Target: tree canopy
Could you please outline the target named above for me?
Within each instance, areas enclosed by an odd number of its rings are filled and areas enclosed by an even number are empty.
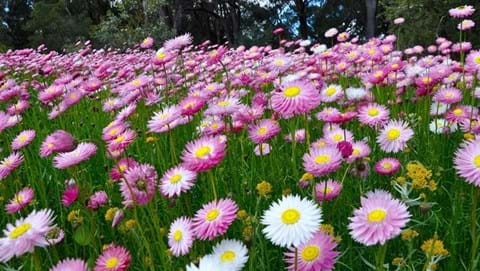
[[[92,40],[95,47],[110,47],[123,48],[136,44],[149,35],[159,41],[188,32],[192,34],[196,42],[211,41],[215,43],[227,42],[233,45],[273,44],[274,38],[271,32],[278,27],[284,28],[286,37],[293,38],[310,39],[326,43],[323,33],[332,26],[364,39],[390,32],[401,34],[400,45],[406,46],[430,44],[435,36],[455,36],[456,21],[445,18],[448,9],[463,4],[478,5],[475,0],[299,0],[118,0],[5,0],[0,3],[0,49],[29,47],[44,44],[50,49],[59,50],[66,48],[80,40]],[[400,16],[406,18],[405,24],[399,27],[392,24],[393,19]],[[472,41],[478,45],[480,37],[472,37]]]

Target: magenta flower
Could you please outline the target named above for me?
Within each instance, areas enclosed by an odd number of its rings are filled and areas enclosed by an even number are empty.
[[[233,200],[229,199],[221,199],[218,201],[213,201],[203,206],[203,208],[198,211],[193,219],[193,230],[197,238],[201,240],[213,240],[214,238],[224,234],[228,229],[228,227],[232,224],[236,217],[236,213],[238,210],[237,204]]]
[[[350,233],[353,239],[367,246],[379,244],[383,245],[386,241],[399,235],[402,229],[410,220],[410,215],[405,204],[397,199],[394,199],[390,193],[383,190],[375,190],[367,193],[366,196],[361,198],[361,204],[360,208],[354,210],[353,217],[350,218],[350,223],[349,225]]]
[[[168,170],[163,176],[160,181],[159,189],[162,195],[171,198],[171,197],[180,196],[181,193],[187,191],[192,188],[195,182],[198,173],[189,170],[181,166],[177,166]]]
[[[11,214],[19,211],[29,204],[33,199],[34,197],[34,192],[32,188],[26,187],[15,194],[15,195],[9,202],[5,207],[6,211]]]
[[[383,175],[391,175],[395,173],[399,170],[400,166],[400,162],[399,160],[395,158],[387,157],[388,158],[383,158],[377,162],[375,164],[374,169],[378,174]]]
[[[14,152],[0,162],[0,181],[5,178],[15,169],[21,165],[24,160],[24,156],[22,154]]]
[[[326,201],[330,201],[339,195],[342,189],[342,184],[337,181],[330,179],[327,180],[320,183],[316,184],[315,190],[317,199],[320,202],[326,200]]]
[[[335,146],[325,146],[320,148],[316,147],[312,147],[309,152],[303,156],[303,164],[305,171],[314,175],[315,176],[323,176],[332,172],[336,171],[341,165],[342,159],[342,155]]]
[[[259,144],[263,143],[267,141],[278,134],[281,130],[280,126],[276,121],[269,119],[265,119],[260,121],[256,124],[253,124],[249,126],[248,131],[249,136],[254,143]]]
[[[131,259],[130,254],[128,250],[121,246],[111,245],[104,249],[101,255],[97,259],[95,263],[94,271],[125,271],[128,269]]]
[[[336,258],[340,253],[334,250],[338,245],[332,237],[321,231],[317,231],[311,239],[297,247],[297,264],[295,264],[295,248],[290,248],[288,252],[285,253],[285,260],[288,265],[287,270],[295,270],[296,265],[298,271],[329,271],[334,269]]]
[[[70,152],[62,153],[56,155],[53,160],[55,167],[59,169],[64,169],[69,167],[74,166],[86,160],[95,155],[97,151],[97,147],[92,143],[80,143],[75,150]]]
[[[455,153],[454,162],[454,166],[457,172],[457,174],[466,179],[467,182],[476,186],[480,188],[480,140],[478,139],[472,141],[465,141],[461,144],[459,149]]]
[[[155,194],[155,189],[157,178],[157,173],[154,167],[148,164],[142,164],[135,167],[129,168],[126,172],[124,176],[124,181],[121,182],[120,187],[121,192],[123,197],[123,204],[128,207],[133,207],[134,204],[145,205],[152,200]]]
[[[62,196],[62,204],[67,207],[77,200],[79,193],[79,189],[77,184],[73,181],[72,183],[67,182],[67,186]]]
[[[220,163],[223,159],[226,153],[226,146],[225,142],[218,137],[214,137],[206,136],[187,143],[181,157],[183,162],[183,166],[192,171],[199,172],[208,170],[214,167]]]
[[[105,191],[97,191],[90,197],[88,203],[87,202],[87,207],[91,209],[98,209],[98,208],[107,204],[108,198],[108,196]]]
[[[305,81],[292,81],[283,83],[280,87],[280,91],[272,93],[271,101],[272,109],[276,112],[280,114],[285,117],[290,117],[296,114],[302,114],[308,112],[316,107],[320,104],[320,98],[319,94],[314,85],[309,82]]]
[[[35,130],[25,130],[18,134],[12,142],[12,149],[14,150],[18,150],[26,146],[35,138],[36,134]]]
[[[70,259],[68,258],[61,261],[56,265],[49,270],[50,271],[89,271],[88,266],[84,260],[80,259]]]
[[[130,168],[138,166],[139,164],[137,161],[132,158],[123,158],[120,160],[118,162],[111,170],[110,173],[110,177],[113,181],[117,181],[124,177],[124,173]]]
[[[75,140],[71,134],[62,130],[58,130],[46,137],[46,139],[42,143],[40,150],[40,157],[46,157],[56,152],[67,152],[71,151],[75,149]]]

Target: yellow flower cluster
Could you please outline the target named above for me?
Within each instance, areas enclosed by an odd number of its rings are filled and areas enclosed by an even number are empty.
[[[320,226],[320,230],[333,238],[335,242],[340,243],[342,239],[340,235],[335,236],[334,227],[330,224],[321,224]]]
[[[112,221],[116,213],[119,209],[115,207],[116,208],[109,208],[105,214],[105,220],[108,221]]]
[[[424,253],[430,256],[446,256],[450,253],[444,247],[443,241],[439,240],[435,237],[434,238],[427,240],[422,244],[421,248]]]
[[[419,235],[420,234],[416,231],[412,229],[406,229],[402,231],[401,236],[402,240],[409,241],[413,239]]]
[[[252,223],[252,216],[251,218],[247,211],[242,209],[237,212],[237,218],[243,222],[242,237],[244,241],[248,242],[252,239],[254,231]]]
[[[437,189],[437,185],[435,181],[432,179],[432,171],[428,169],[418,161],[413,161],[408,163],[406,167],[407,171],[407,175],[412,181],[412,187],[415,189],[422,189],[427,188],[431,190],[431,191],[435,191]]]
[[[405,266],[406,264],[406,262],[404,258],[402,257],[395,257],[392,261],[392,265],[399,266]]]
[[[263,182],[258,183],[256,187],[257,191],[260,196],[268,196],[271,192],[272,186],[269,182],[265,181],[261,181]]]
[[[70,211],[70,212],[67,217],[67,219],[70,223],[75,224],[81,224],[83,222],[83,218],[80,213],[80,210],[78,209]]]

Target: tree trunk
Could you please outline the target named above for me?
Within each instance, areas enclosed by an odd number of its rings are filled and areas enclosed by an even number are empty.
[[[185,33],[186,31],[185,13],[184,10],[185,6],[184,5],[184,0],[175,0],[175,12],[174,27],[176,35],[180,35]]]
[[[366,0],[366,12],[367,16],[366,25],[366,36],[367,38],[371,38],[375,36],[376,18],[376,0]]]
[[[295,8],[299,22],[299,29],[300,37],[303,39],[308,39],[309,34],[308,34],[307,13],[307,8],[306,1],[304,0],[295,0]]]

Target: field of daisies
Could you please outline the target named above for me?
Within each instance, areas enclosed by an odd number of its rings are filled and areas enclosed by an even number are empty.
[[[158,44],[148,37],[136,48],[123,51],[93,49],[89,43],[79,44],[75,53],[48,52],[44,47],[11,51],[0,55],[0,229],[0,269],[5,270],[73,270],[77,271],[168,270],[232,271],[243,270],[282,270],[307,271],[338,270],[480,270],[478,212],[480,184],[480,128],[478,104],[480,97],[480,53],[468,41],[475,23],[467,18],[476,11],[470,5],[449,10],[451,20],[458,21],[458,41],[439,37],[428,47],[396,48],[396,35],[388,35],[363,43],[332,28],[324,34],[332,41],[329,46],[298,40],[282,40],[282,29],[275,30],[280,47],[259,46],[231,48],[227,45],[193,44],[189,33]],[[401,25],[403,18],[397,18],[394,23]]]

